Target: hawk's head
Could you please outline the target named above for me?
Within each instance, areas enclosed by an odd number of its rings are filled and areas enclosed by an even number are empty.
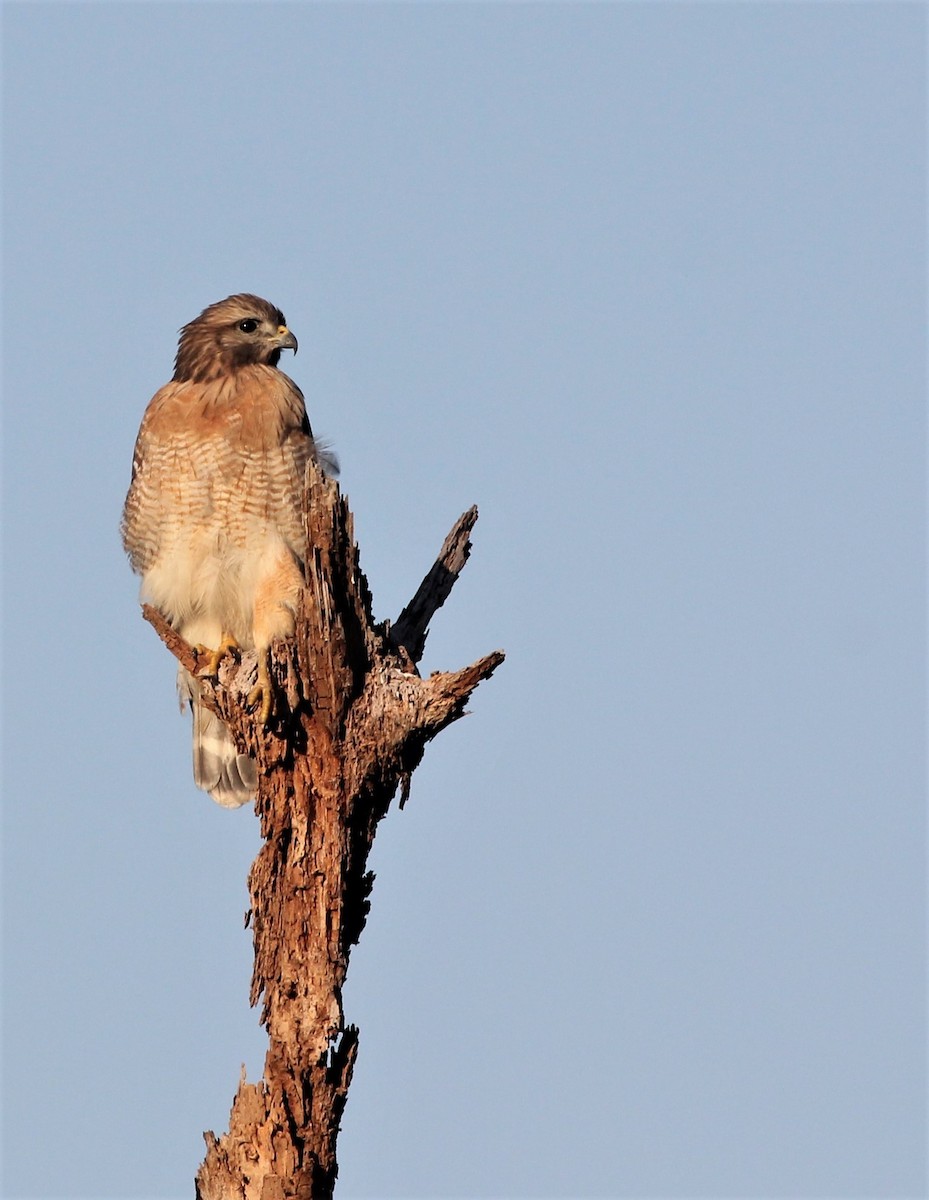
[[[228,374],[245,365],[264,364],[277,367],[282,349],[297,351],[297,340],[287,327],[283,312],[269,302],[251,294],[236,294],[207,307],[199,316],[181,329],[173,380],[203,382]]]

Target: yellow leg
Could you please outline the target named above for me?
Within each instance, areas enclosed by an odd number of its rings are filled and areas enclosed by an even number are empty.
[[[198,654],[206,657],[205,665],[197,672],[200,677],[212,677],[217,675],[221,661],[229,653],[237,653],[240,649],[238,642],[232,635],[223,632],[219,646],[215,651],[199,644],[195,648]]]
[[[253,640],[258,652],[258,681],[248,698],[249,704],[257,707],[256,717],[265,725],[269,724],[274,708],[275,696],[270,674],[270,645],[275,639],[292,637],[294,630],[294,617],[303,583],[302,572],[291,552],[282,543],[277,557],[267,564],[267,568],[256,587],[253,618]]]
[[[270,649],[259,651],[258,664],[258,680],[256,686],[251,691],[247,699],[248,704],[257,708],[256,716],[262,725],[268,726],[273,710],[274,694],[270,676]]]

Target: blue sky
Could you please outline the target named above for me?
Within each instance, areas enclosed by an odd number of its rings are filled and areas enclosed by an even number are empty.
[[[4,7],[4,1197],[190,1197],[205,1128],[224,1129],[241,1062],[259,1075],[265,1041],[247,1001],[250,956],[245,878],[259,841],[253,813],[221,811],[192,786],[187,725],[176,712],[172,661],[143,620],[116,531],[138,422],[149,397],[170,376],[178,327],[226,293],[253,290],[281,306],[302,347],[288,368],[305,392],[314,428],[336,445],[378,617],[398,615],[460,511],[480,505],[473,557],[429,638],[425,669],[456,668],[499,646],[508,662],[474,697],[470,714],[430,746],[403,814],[392,810],[377,836],[372,914],[349,971],[345,1016],[362,1027],[359,1059],[340,1138],[340,1197],[920,1197],[927,1191],[925,788],[926,10],[921,4],[7,3]]]

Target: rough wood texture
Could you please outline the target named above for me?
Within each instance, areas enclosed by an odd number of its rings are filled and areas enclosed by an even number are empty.
[[[196,1200],[318,1200],[332,1195],[337,1172],[336,1140],[357,1050],[358,1030],[344,1023],[341,993],[351,949],[366,922],[373,877],[365,868],[375,831],[399,785],[405,800],[410,777],[429,739],[462,714],[471,691],[504,660],[498,651],[459,671],[421,678],[414,664],[421,658],[431,616],[444,602],[467,559],[476,508],[464,513],[448,536],[437,561],[393,628],[373,623],[368,585],[359,567],[350,511],[337,486],[309,465],[305,503],[309,551],[296,639],[274,647],[272,673],[280,693],[269,728],[259,728],[243,703],[258,674],[255,653],[243,654],[241,662],[223,661],[218,681],[206,687],[206,702],[226,720],[240,746],[259,760],[260,778],[256,808],[264,841],[248,877],[255,956],[250,1003],[260,1005],[270,1041],[263,1076],[259,1083],[239,1082],[226,1135],[205,1134],[207,1153],[196,1179]],[[172,653],[192,672],[198,668],[197,654],[147,605],[143,611]]]

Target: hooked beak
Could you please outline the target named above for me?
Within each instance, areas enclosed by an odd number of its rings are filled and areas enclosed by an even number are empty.
[[[278,337],[275,344],[280,349],[291,349],[296,355],[298,348],[298,341],[292,332],[288,329],[286,325],[281,325],[278,330]]]

